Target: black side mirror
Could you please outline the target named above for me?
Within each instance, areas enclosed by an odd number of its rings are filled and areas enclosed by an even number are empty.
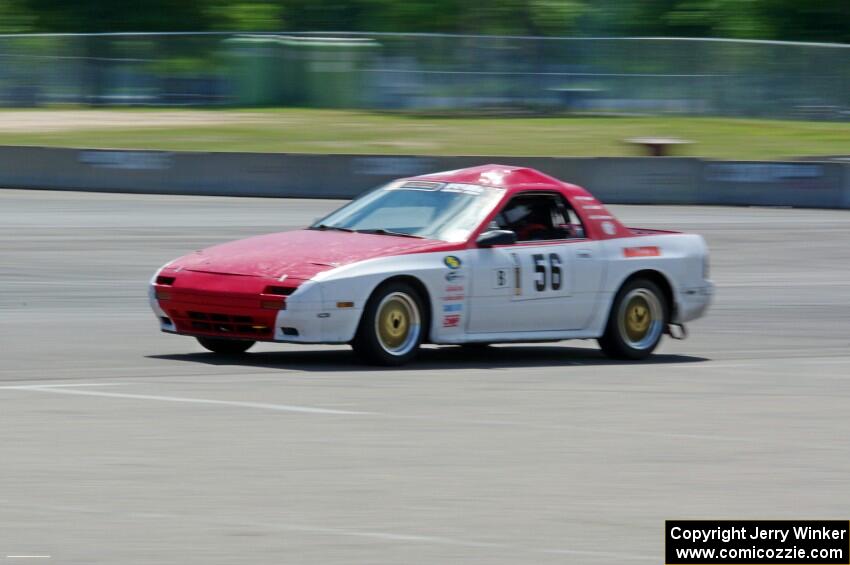
[[[496,229],[487,231],[480,234],[476,241],[477,245],[480,247],[491,247],[497,245],[510,245],[516,243],[517,237],[515,231]]]

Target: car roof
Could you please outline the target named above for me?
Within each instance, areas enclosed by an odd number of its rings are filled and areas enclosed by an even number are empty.
[[[520,192],[538,190],[558,190],[564,192],[570,197],[583,196],[591,196],[586,190],[581,187],[567,183],[532,168],[498,164],[487,164],[479,166],[440,172],[411,177],[407,180],[435,181],[471,184],[487,187],[500,188],[512,192]]]
[[[588,234],[595,239],[608,239],[633,236],[634,232],[624,226],[608,211],[606,207],[584,188],[567,183],[532,168],[497,164],[484,165],[411,177],[405,180],[471,184],[507,190],[507,197],[526,192],[541,191],[557,191],[567,197],[573,209],[580,217]]]

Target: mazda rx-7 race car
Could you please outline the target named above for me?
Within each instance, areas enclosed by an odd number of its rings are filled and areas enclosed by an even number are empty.
[[[224,355],[246,352],[257,341],[307,343],[350,344],[366,361],[393,366],[409,361],[423,343],[463,345],[595,338],[608,356],[641,360],[655,349],[664,333],[684,337],[684,323],[702,316],[711,300],[713,285],[708,279],[708,250],[700,235],[625,227],[589,192],[531,169],[498,165],[488,165],[398,180],[359,197],[305,229],[254,237],[204,249],[165,264],[152,278],[150,301],[163,332],[193,336],[207,349]]]

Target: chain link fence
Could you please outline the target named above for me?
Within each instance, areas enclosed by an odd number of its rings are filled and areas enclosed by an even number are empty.
[[[704,39],[646,38],[549,38],[376,33],[275,33],[253,34],[221,33],[169,34],[37,34],[0,36],[0,106],[18,107],[66,104],[144,106],[285,106],[440,111],[624,114],[665,114],[850,120],[850,45]]]

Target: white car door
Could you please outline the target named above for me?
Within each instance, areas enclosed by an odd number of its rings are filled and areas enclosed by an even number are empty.
[[[528,332],[583,329],[590,320],[596,301],[596,292],[601,276],[601,264],[598,257],[598,243],[586,240],[528,243],[473,250],[471,254],[471,287],[467,333]]]

